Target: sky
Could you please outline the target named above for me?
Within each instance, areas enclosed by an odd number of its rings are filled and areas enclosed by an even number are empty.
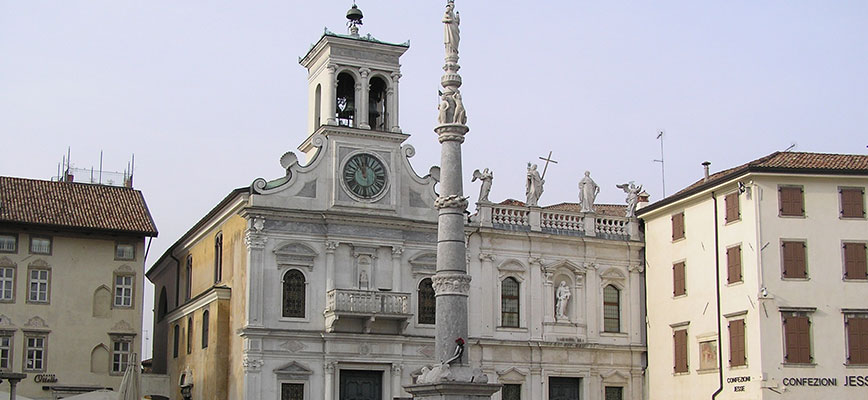
[[[524,199],[526,165],[553,151],[540,204],[578,202],[577,184],[586,169],[602,188],[597,203],[624,203],[625,194],[614,185],[631,181],[642,184],[654,202],[664,195],[659,131],[664,131],[665,191],[669,195],[701,178],[703,161],[710,161],[712,173],[793,146],[795,151],[866,154],[868,147],[868,1],[572,1],[550,0],[538,2],[456,0],[461,17],[461,88],[471,130],[463,147],[465,194],[475,199],[479,184],[469,182],[473,169],[490,168],[494,173],[491,200]],[[0,0],[0,134],[5,144],[0,152],[0,175],[50,180],[68,149],[74,168],[98,168],[102,151],[104,170],[123,171],[135,154],[134,188],[142,190],[160,233],[150,246],[146,268],[234,188],[249,186],[259,176],[270,180],[283,175],[278,158],[307,138],[307,72],[297,62],[327,29],[346,34],[345,14],[352,0],[287,1],[234,1]],[[360,32],[391,43],[411,42],[401,61],[400,125],[417,152],[410,162],[421,176],[439,162],[440,147],[433,132],[444,50],[442,17],[445,1],[356,0],[365,17]],[[150,286],[145,291],[144,358],[150,357],[153,294]]]

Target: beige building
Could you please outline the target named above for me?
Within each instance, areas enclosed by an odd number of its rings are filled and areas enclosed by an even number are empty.
[[[640,210],[638,214],[645,221],[649,390],[651,399],[686,399],[709,398],[719,389],[718,399],[868,399],[868,284],[866,262],[868,226],[865,215],[865,189],[868,185],[868,156],[786,152],[779,152],[709,176],[675,194]]]
[[[124,187],[0,177],[0,371],[26,373],[28,377],[18,384],[18,394],[35,399],[56,399],[101,388],[117,389],[130,358],[141,346],[143,263],[146,253],[145,238],[155,237],[157,232],[141,192]]]

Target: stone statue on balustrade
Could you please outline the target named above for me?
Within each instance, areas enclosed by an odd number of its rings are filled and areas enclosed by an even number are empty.
[[[543,186],[545,182],[541,177],[537,169],[537,165],[529,163],[528,162],[526,184],[526,198],[527,196],[526,205],[529,206],[537,206],[542,193],[543,193]]]
[[[571,297],[571,291],[567,285],[566,281],[561,281],[559,286],[556,291],[556,316],[557,320],[563,320],[568,319],[566,312],[570,297]]]
[[[585,171],[584,176],[579,182],[579,196],[581,212],[594,212],[594,202],[600,190],[599,186],[591,179],[589,171]]]
[[[489,197],[488,198],[491,189],[493,178],[493,173],[486,167],[481,173],[478,169],[473,172],[473,177],[471,182],[475,182],[477,180],[481,180],[480,194],[477,202],[484,203],[490,202]]]
[[[616,187],[621,189],[627,194],[626,201],[627,204],[626,217],[631,218],[635,217],[635,211],[637,206],[639,195],[642,190],[642,185],[636,186],[633,181],[624,184],[616,185]]]

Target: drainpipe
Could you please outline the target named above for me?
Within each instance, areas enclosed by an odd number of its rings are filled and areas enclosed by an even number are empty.
[[[719,244],[718,225],[718,207],[716,194],[713,190],[711,194],[714,208],[713,216],[714,236],[715,266],[716,295],[717,319],[717,338],[719,355],[718,360],[718,370],[719,385],[717,389],[711,396],[712,400],[715,400],[718,395],[723,391],[723,386],[724,380],[723,376],[722,345],[721,303],[720,260]],[[706,176],[708,167],[706,165]]]

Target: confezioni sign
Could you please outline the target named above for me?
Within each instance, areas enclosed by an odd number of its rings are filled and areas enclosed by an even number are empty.
[[[821,386],[819,387],[828,386],[838,386],[837,378],[818,377],[803,377],[797,378],[790,377],[781,379],[784,386],[815,386],[813,387]]]
[[[752,381],[750,376],[737,376],[735,377],[730,377],[726,379],[726,383],[743,383]],[[734,392],[745,392],[745,385],[736,385],[732,388]]]
[[[54,383],[58,381],[58,380],[55,374],[38,374],[34,376],[34,382],[39,383]]]

